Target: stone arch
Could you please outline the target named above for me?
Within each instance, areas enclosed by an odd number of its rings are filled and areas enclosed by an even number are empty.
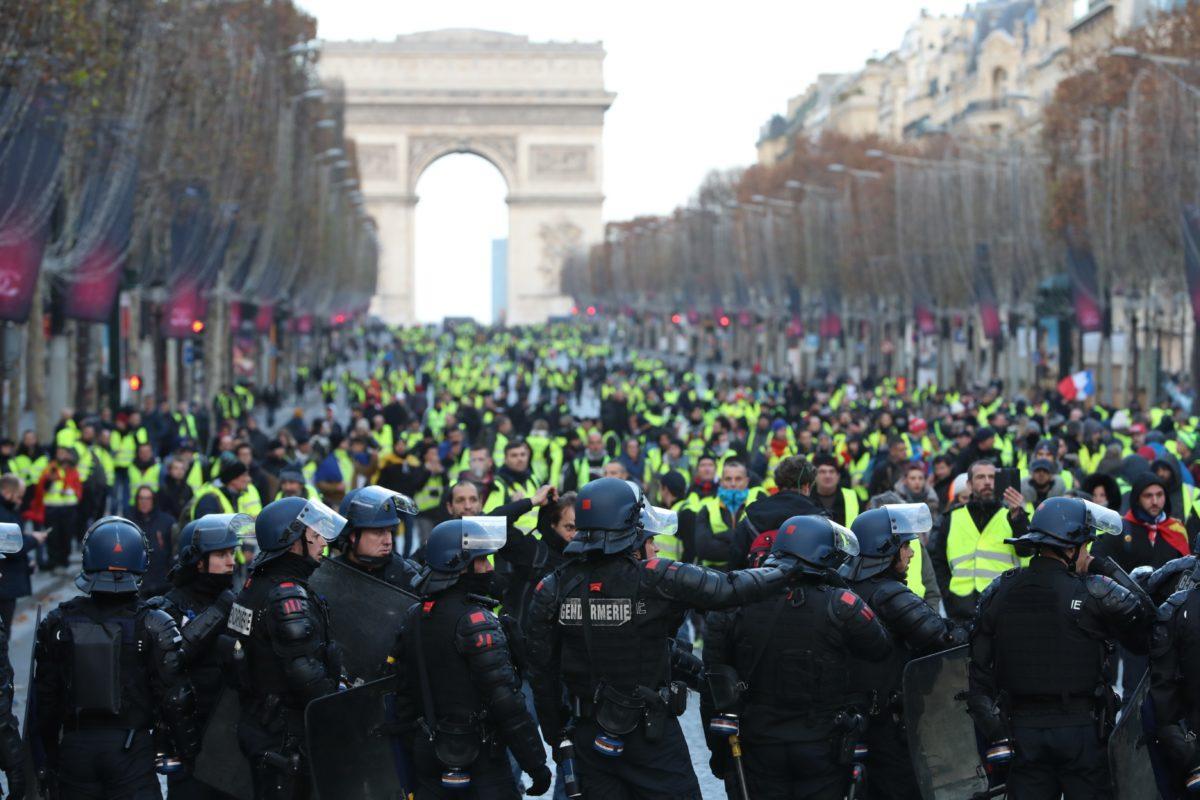
[[[425,170],[442,157],[453,154],[468,154],[477,156],[488,162],[498,170],[506,183],[507,190],[510,194],[517,182],[516,141],[510,137],[468,137],[429,136],[409,139],[409,193],[415,196],[418,183]]]
[[[600,43],[530,42],[527,36],[476,30],[445,30],[399,36],[392,42],[325,42],[319,64],[323,80],[342,86],[346,105],[346,132],[356,141],[365,204],[377,223],[381,245],[380,274],[372,311],[392,323],[411,323],[417,319],[414,299],[416,183],[429,165],[446,154],[465,152],[480,156],[495,166],[507,183],[509,215],[506,321],[516,324],[538,322],[569,310],[570,300],[561,293],[562,253],[603,239],[602,146],[603,116],[616,96],[604,89],[603,70],[604,51]]]

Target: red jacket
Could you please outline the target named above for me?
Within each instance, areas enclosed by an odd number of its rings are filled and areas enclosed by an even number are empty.
[[[24,513],[24,517],[40,525],[45,525],[45,495],[49,484],[53,481],[60,481],[65,489],[75,494],[78,502],[82,502],[83,492],[82,481],[77,470],[74,466],[60,467],[57,462],[51,461],[39,477],[29,509]]]

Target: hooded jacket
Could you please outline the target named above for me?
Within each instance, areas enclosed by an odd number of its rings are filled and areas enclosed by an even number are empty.
[[[1140,566],[1149,566],[1154,570],[1173,559],[1190,553],[1189,537],[1181,521],[1172,517],[1169,497],[1159,519],[1153,521],[1147,517],[1137,500],[1148,487],[1156,485],[1167,491],[1168,487],[1154,473],[1146,471],[1133,481],[1130,496],[1130,509],[1125,514],[1122,534],[1116,535],[1100,535],[1092,545],[1091,552],[1094,557],[1110,556],[1128,573]]]
[[[781,490],[777,494],[761,498],[748,506],[745,516],[735,527],[731,535],[713,536],[706,525],[696,525],[696,536],[708,535],[716,542],[723,543],[728,551],[727,563],[730,570],[746,568],[751,546],[759,534],[778,529],[783,522],[793,516],[804,515],[825,516],[824,511],[811,500],[809,496],[793,490]]]

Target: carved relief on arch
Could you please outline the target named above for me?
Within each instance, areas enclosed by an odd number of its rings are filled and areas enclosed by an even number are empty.
[[[473,153],[490,161],[501,173],[507,184],[509,191],[513,191],[516,173],[517,146],[515,137],[495,136],[470,136],[430,135],[410,137],[408,151],[409,158],[408,171],[411,191],[415,191],[416,183],[425,169],[441,156],[453,153]]]

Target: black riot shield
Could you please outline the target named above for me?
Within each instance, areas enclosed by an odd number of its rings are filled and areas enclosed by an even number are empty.
[[[906,667],[903,676],[904,719],[912,762],[924,800],[960,800],[986,788],[977,747],[974,725],[966,710],[968,648],[963,646],[911,661]]]
[[[1148,671],[1143,677],[1129,701],[1123,705],[1123,710],[1111,734],[1107,745],[1110,771],[1113,780],[1116,800],[1153,800],[1159,796],[1143,730],[1142,708],[1148,691],[1150,676]]]
[[[306,732],[313,784],[317,797],[323,800],[395,800],[406,797],[413,789],[411,762],[394,734],[395,678],[388,677],[314,700],[306,708]]]
[[[225,688],[207,723],[200,752],[195,763],[193,774],[196,779],[239,800],[253,800],[254,794],[250,764],[238,745],[237,729],[240,713],[240,702],[237,692],[229,688]]]
[[[369,681],[380,676],[383,667],[393,645],[405,611],[417,601],[416,597],[385,582],[373,578],[361,571],[334,559],[324,559],[309,581],[310,589],[323,596],[328,606],[332,639],[341,646],[345,669],[351,678]]]

